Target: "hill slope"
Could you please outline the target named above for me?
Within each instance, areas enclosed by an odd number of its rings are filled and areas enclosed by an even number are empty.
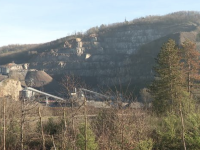
[[[197,12],[180,12],[162,16],[151,16],[134,20],[129,22],[118,23],[107,26],[103,25],[89,29],[85,34],[79,33],[47,43],[36,45],[33,47],[27,48],[21,52],[17,52],[14,54],[6,54],[0,56],[0,64],[4,64],[14,60],[17,63],[30,63],[30,69],[44,70],[54,77],[60,77],[64,74],[72,73],[93,82],[94,85],[115,85],[120,83],[126,85],[130,80],[134,87],[143,87],[151,81],[153,77],[152,67],[154,64],[154,59],[159,51],[162,44],[170,38],[175,39],[179,44],[186,39],[189,39],[198,42],[200,19],[200,14]]]

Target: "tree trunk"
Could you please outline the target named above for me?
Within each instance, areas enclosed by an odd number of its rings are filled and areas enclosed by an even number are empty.
[[[45,143],[45,139],[43,129],[42,118],[40,110],[40,106],[38,109],[40,111],[38,111],[40,119],[40,125],[42,137],[43,149],[44,150],[46,150]]]
[[[84,110],[85,124],[85,150],[87,150],[87,106],[86,105],[87,101],[85,96],[84,101]]]
[[[64,127],[63,137],[62,144],[62,149],[66,149],[66,143],[65,145],[66,139],[67,127],[66,116],[66,112],[65,114],[66,109],[64,107],[63,111],[63,115]]]
[[[23,146],[24,141],[24,137],[23,134],[24,136],[23,130],[24,132],[24,124],[25,120],[24,116],[25,118],[24,114],[25,116],[24,111],[24,106],[25,100],[23,99],[21,103],[21,150],[25,149],[24,148],[24,144]]]
[[[183,146],[184,150],[186,150],[185,137],[184,135],[185,133],[184,121],[182,111],[181,102],[180,104],[180,114],[181,118],[182,132],[182,138]]]
[[[191,97],[191,83],[190,70],[191,68],[189,63],[188,70],[188,92]]]
[[[56,148],[53,135],[52,134],[52,139],[54,150],[56,150]]]
[[[3,135],[4,133],[3,138],[3,144],[4,150],[6,150],[6,102],[4,101],[6,101],[4,97],[3,108]]]

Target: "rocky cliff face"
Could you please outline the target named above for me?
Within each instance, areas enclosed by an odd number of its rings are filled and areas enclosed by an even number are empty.
[[[56,49],[48,50],[44,52],[38,54],[36,58],[31,61],[30,66],[31,69],[45,70],[48,73],[52,75],[56,75],[65,73],[66,74],[72,73],[79,76],[84,77],[88,77],[95,78],[96,84],[101,85],[105,85],[126,84],[131,81],[136,81],[140,78],[141,80],[152,78],[152,72],[149,68],[145,71],[144,68],[140,68],[140,63],[131,60],[130,56],[136,54],[141,47],[145,45],[161,38],[162,37],[170,35],[175,32],[192,31],[197,30],[197,25],[190,23],[192,24],[179,24],[175,25],[171,24],[165,25],[163,24],[159,26],[149,25],[136,25],[134,24],[117,27],[107,31],[108,32],[99,31],[98,34],[91,34],[78,38],[71,39],[63,42],[63,46]],[[146,72],[149,72],[144,75],[140,74],[141,70]]]
[[[199,32],[200,18],[200,14],[193,12],[184,12],[182,13],[173,14],[160,17],[152,17],[142,18],[135,21],[116,24],[108,26],[101,26],[98,28],[91,28],[87,33],[74,35],[70,36],[47,43],[31,49],[27,55],[31,58],[29,61],[30,65],[30,69],[44,70],[49,74],[53,76],[59,76],[63,74],[74,74],[93,81],[97,85],[111,85],[132,83],[133,87],[137,87],[139,84],[144,86],[152,80],[153,76],[152,67],[154,63],[154,59],[159,51],[162,44],[170,38],[174,39],[179,43],[183,42],[185,39],[196,40],[196,36]],[[34,55],[30,55],[33,51]]]
[[[175,24],[171,23],[173,24],[162,24],[158,25],[154,24],[153,25],[143,24],[137,24],[125,25],[119,28],[116,28],[111,31],[104,34],[99,37],[102,39],[102,45],[104,49],[108,52],[112,52],[123,53],[131,54],[138,50],[140,46],[170,34],[178,32],[189,32],[195,30],[197,27],[197,25],[192,23],[190,24]]]
[[[19,93],[22,89],[20,81],[18,81],[14,79],[6,79],[1,82],[0,83],[0,97],[10,96],[13,100],[17,100],[15,101],[19,100]]]

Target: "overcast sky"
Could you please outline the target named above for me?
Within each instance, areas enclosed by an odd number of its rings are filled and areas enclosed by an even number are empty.
[[[60,38],[64,37],[75,32],[83,32],[92,27],[96,26],[100,26],[102,24],[108,24],[120,22],[123,22],[125,19],[129,21],[137,18],[144,17],[150,15],[163,15],[174,12],[181,11],[200,11],[200,0],[0,0],[0,46],[12,44],[22,44],[39,43],[48,42]]]

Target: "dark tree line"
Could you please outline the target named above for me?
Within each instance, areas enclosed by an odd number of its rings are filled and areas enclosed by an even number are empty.
[[[163,113],[169,111],[175,111],[179,107],[180,103],[184,103],[184,99],[187,99],[187,101],[193,97],[196,88],[200,79],[199,71],[200,67],[199,68],[200,63],[199,59],[200,53],[196,49],[196,44],[190,41],[185,41],[179,48],[174,41],[170,39],[169,41],[162,46],[161,50],[156,59],[156,66],[153,68],[156,74],[154,82],[151,84],[150,89],[151,93],[154,98],[153,103],[154,110],[158,113]]]

